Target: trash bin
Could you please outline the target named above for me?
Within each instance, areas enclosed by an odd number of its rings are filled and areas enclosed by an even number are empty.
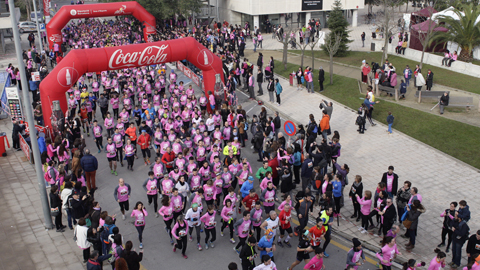
[[[289,79],[290,86],[293,86],[293,82],[295,75],[294,71],[293,73],[290,74]]]
[[[7,156],[5,144],[5,140],[6,140],[8,148],[10,148],[9,142],[5,132],[0,132],[0,156],[4,157]]]
[[[375,51],[375,43],[372,42],[371,45],[371,51]]]

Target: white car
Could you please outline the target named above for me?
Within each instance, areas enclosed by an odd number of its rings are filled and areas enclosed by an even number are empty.
[[[22,35],[22,33],[35,32],[37,30],[36,27],[36,23],[34,22],[27,21],[25,22],[19,22],[18,25],[19,31]]]

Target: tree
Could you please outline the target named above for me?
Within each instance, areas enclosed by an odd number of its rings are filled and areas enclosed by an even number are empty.
[[[388,50],[389,38],[395,34],[397,28],[396,15],[401,16],[393,9],[397,6],[403,3],[404,0],[380,0],[384,17],[380,19],[376,18],[378,22],[379,20],[379,24],[382,29],[384,39],[384,43],[382,56],[381,65],[383,65],[384,60],[388,58]]]
[[[347,44],[353,41],[348,39],[350,31],[347,28],[349,24],[343,14],[342,5],[339,0],[335,0],[328,20],[327,21],[328,27],[332,33],[334,31],[337,35],[327,35],[325,43],[331,43],[332,40],[328,40],[328,38],[333,38],[337,36],[343,37],[340,44],[339,47],[334,56],[338,57],[339,56],[346,56],[348,53],[348,46]],[[325,44],[321,47],[326,52]]]
[[[288,46],[290,39],[291,38],[289,38],[292,31],[287,31],[283,33],[283,37],[282,40],[277,32],[276,36],[276,40],[281,43],[283,44],[283,51],[282,58],[282,62],[284,66],[284,70],[288,70],[287,69],[288,60],[287,62],[288,56]]]
[[[437,17],[440,24],[444,23],[444,27],[449,30],[446,32],[435,32],[433,36],[430,40],[430,43],[436,42],[454,42],[460,47],[461,51],[458,57],[461,60],[469,62],[473,61],[473,49],[480,45],[480,22],[475,23],[480,14],[480,8],[476,5],[471,4],[469,5],[463,5],[463,12],[458,9],[454,9],[453,12],[459,17],[459,21],[451,17],[441,16]]]
[[[330,58],[329,67],[330,81],[330,85],[334,84],[333,83],[333,58],[334,56],[338,51],[342,43],[343,38],[339,33],[333,32],[331,32],[326,35],[325,42],[323,46],[325,51],[328,52]]]
[[[310,42],[309,45],[311,50],[312,66],[311,65],[312,69],[313,71],[314,69],[314,64],[315,60],[314,53],[314,48],[318,43],[323,36],[324,32],[321,32],[321,33],[318,38],[316,38],[314,42]]]
[[[427,28],[423,30],[420,26],[419,28],[415,35],[419,40],[422,45],[422,53],[420,63],[419,65],[421,69],[423,66],[423,61],[425,52],[427,48],[431,44],[430,41],[434,35],[434,31],[437,26],[437,25],[433,20],[429,19],[425,22],[427,27]],[[433,8],[431,9],[427,9],[429,13],[427,17],[430,19],[434,12]],[[435,3],[432,5],[435,6]]]

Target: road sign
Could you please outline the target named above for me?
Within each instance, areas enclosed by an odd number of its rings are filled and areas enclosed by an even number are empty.
[[[39,26],[40,30],[45,30],[45,24],[43,23],[42,22]]]
[[[291,121],[287,121],[284,123],[284,127],[285,133],[289,136],[294,136],[296,133],[296,125]]]

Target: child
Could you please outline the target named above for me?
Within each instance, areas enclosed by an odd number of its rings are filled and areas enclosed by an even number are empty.
[[[388,130],[386,131],[390,134],[392,134],[392,130],[391,128],[393,124],[394,118],[394,117],[391,112],[388,112],[387,120],[388,126]]]

